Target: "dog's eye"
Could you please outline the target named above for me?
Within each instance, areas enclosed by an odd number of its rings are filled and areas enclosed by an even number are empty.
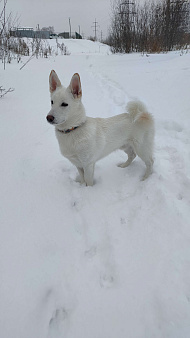
[[[68,104],[64,102],[60,105],[63,107],[69,106],[68,105]]]
[[[52,106],[53,105],[53,101],[51,101]]]

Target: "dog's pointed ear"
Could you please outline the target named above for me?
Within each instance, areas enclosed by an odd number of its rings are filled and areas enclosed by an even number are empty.
[[[72,95],[73,93],[74,98],[80,98],[82,95],[82,91],[80,77],[78,73],[75,73],[72,78],[70,84],[70,88]]]
[[[61,85],[61,83],[55,71],[53,70],[52,70],[49,77],[49,88],[51,93],[53,93],[57,88],[58,87],[62,86]]]

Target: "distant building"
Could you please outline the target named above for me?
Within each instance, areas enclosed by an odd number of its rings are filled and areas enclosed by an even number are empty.
[[[58,35],[58,36],[64,38],[65,39],[69,39],[70,37],[70,33],[68,32],[63,32],[59,34]],[[82,36],[76,32],[71,34],[72,38],[81,39],[82,39]]]
[[[51,39],[57,39],[59,36],[57,34],[53,33],[51,33],[49,37]]]
[[[69,32],[63,32],[59,34],[58,35],[58,36],[64,38],[65,39],[69,39],[70,36],[68,35],[70,35]]]
[[[82,37],[79,33],[75,32],[76,38],[77,39],[82,39]]]
[[[42,31],[40,30],[34,31],[33,28],[15,28],[10,31],[10,35],[16,37],[25,38],[23,37],[30,38],[36,38],[49,39],[50,37],[50,32],[48,31]]]
[[[66,39],[69,39],[70,37],[70,33],[68,32],[63,32],[57,35],[47,30],[38,30],[34,31],[33,28],[29,28],[27,27],[25,28],[15,28],[10,31],[11,36],[22,38],[26,37],[27,38],[32,38],[51,39],[55,39],[59,37]],[[72,37],[78,39],[82,39],[82,37],[79,33],[75,32],[75,35],[73,32]]]

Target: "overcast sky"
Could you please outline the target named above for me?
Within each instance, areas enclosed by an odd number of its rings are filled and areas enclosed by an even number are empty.
[[[96,18],[99,26],[98,29],[99,37],[102,29],[103,38],[106,38],[109,26],[111,9],[111,4],[110,0],[39,0],[8,0],[7,5],[7,13],[12,12],[14,16],[18,15],[20,26],[23,27],[33,27],[35,30],[39,23],[40,28],[50,26],[54,26],[56,32],[69,31],[69,16],[71,19],[72,32],[79,31],[79,24],[80,26],[80,32],[84,33],[85,37],[94,36],[93,28],[91,27]]]

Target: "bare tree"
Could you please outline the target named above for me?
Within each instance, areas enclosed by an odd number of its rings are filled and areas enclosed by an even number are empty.
[[[123,52],[127,53],[135,51],[146,52],[153,52],[168,51],[181,48],[189,41],[189,32],[187,28],[189,24],[190,12],[190,5],[189,0],[177,0],[145,1],[143,5],[137,2],[137,0],[117,0],[113,6],[112,11],[112,19],[110,33],[108,40],[112,47],[113,52]]]

